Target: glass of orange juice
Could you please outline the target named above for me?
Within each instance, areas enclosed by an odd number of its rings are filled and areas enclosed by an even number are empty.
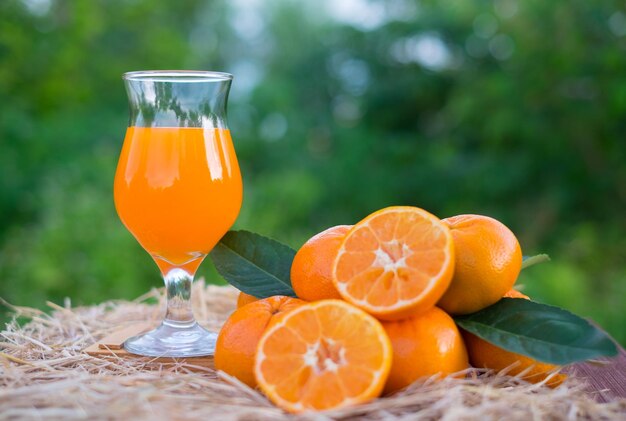
[[[148,356],[185,357],[213,355],[217,334],[207,331],[196,323],[192,312],[190,298],[192,282],[197,269],[205,257],[236,220],[242,203],[242,182],[237,159],[226,120],[226,107],[232,76],[226,73],[199,71],[140,71],[123,74],[130,105],[130,120],[121,152],[114,182],[114,197],[117,213],[126,227],[158,265],[165,282],[167,297],[167,310],[160,326],[144,334],[130,338],[123,345],[131,353]]]

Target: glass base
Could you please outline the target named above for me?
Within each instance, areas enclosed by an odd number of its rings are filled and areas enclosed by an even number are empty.
[[[186,326],[175,326],[164,323],[155,329],[144,334],[132,337],[128,339],[124,342],[124,349],[131,353],[139,355],[155,357],[187,357],[210,356],[214,354],[217,334],[209,331],[194,322],[193,324]]]

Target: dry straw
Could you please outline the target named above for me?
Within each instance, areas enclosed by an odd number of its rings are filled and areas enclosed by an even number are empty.
[[[264,396],[223,373],[179,363],[168,365],[152,362],[148,359],[95,358],[84,354],[82,350],[115,330],[138,321],[159,320],[162,307],[148,303],[156,299],[162,304],[162,291],[155,290],[134,301],[111,301],[96,306],[72,308],[68,300],[63,307],[50,303],[51,314],[25,307],[11,307],[16,316],[28,317],[30,321],[22,326],[13,320],[0,335],[0,420],[26,420],[51,419],[74,420],[91,419],[279,420],[293,418],[269,403]],[[406,391],[356,407],[320,414],[311,414],[298,417],[305,419],[411,420],[416,419],[473,420],[504,419],[508,420],[561,419],[609,420],[626,418],[626,400],[598,403],[584,391],[584,385],[575,379],[569,379],[560,387],[554,390],[542,385],[531,385],[515,377],[472,370],[465,379],[447,378],[441,381],[427,379],[414,384]],[[229,287],[206,286],[200,281],[194,285],[194,304],[197,317],[209,329],[217,330],[235,307],[236,291]]]

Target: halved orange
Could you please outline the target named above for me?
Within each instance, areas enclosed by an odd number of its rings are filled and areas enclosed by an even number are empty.
[[[368,216],[357,224],[349,231],[339,249],[333,268],[333,281],[342,298],[382,320],[394,320],[422,313],[433,307],[445,292],[452,279],[455,261],[453,240],[449,228],[435,216],[420,208],[405,206],[395,206],[382,209]]]
[[[368,401],[380,395],[391,369],[392,351],[390,341],[380,322],[365,312],[341,300],[322,300],[303,305],[287,313],[264,333],[257,348],[254,373],[259,387],[276,405],[290,412],[334,409]]]

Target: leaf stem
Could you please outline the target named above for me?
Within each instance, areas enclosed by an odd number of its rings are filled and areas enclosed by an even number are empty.
[[[522,264],[521,268],[522,270],[537,264],[552,260],[551,259],[547,254],[539,254],[534,256],[526,257],[524,258]]]

